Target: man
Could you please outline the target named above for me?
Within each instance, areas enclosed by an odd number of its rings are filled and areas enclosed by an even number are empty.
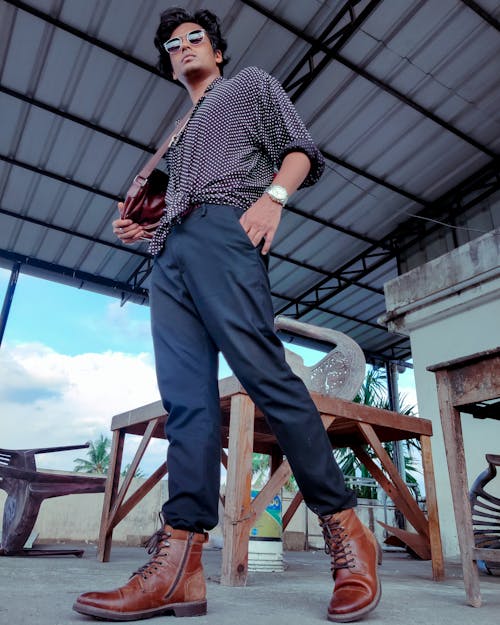
[[[206,613],[206,593],[201,558],[206,532],[217,524],[221,445],[217,366],[219,350],[257,406],[262,410],[286,455],[307,505],[318,514],[332,563],[335,585],[327,619],[342,622],[357,620],[377,606],[381,592],[376,570],[376,540],[354,515],[355,495],[347,490],[319,416],[305,386],[286,364],[282,345],[274,332],[270,290],[265,264],[287,198],[301,186],[312,184],[322,175],[323,159],[278,81],[258,68],[246,68],[229,80],[222,77],[226,46],[216,16],[205,10],[192,15],[178,8],[163,12],[155,41],[160,53],[160,68],[186,87],[194,109],[185,127],[178,130],[166,155],[169,180],[166,195],[166,212],[149,247],[155,258],[150,287],[152,326],[159,389],[168,417],[166,432],[168,440],[169,498],[162,508],[163,527],[150,541],[151,560],[132,575],[124,587],[108,592],[85,593],[76,600],[75,611],[110,620],[133,620],[169,613],[184,617]],[[124,243],[132,243],[143,237],[142,227],[128,220],[115,220],[114,231]]]

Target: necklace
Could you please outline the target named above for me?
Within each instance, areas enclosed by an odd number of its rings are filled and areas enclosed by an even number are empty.
[[[172,136],[167,147],[170,148],[176,145],[183,131],[190,120],[192,116],[194,109],[192,109],[189,115],[180,126]]]
[[[176,145],[178,142],[185,128],[189,122],[193,115],[198,109],[204,100],[208,92],[216,85],[223,80],[221,76],[219,76],[211,82],[208,86],[202,96],[195,105],[191,109],[186,119],[182,122],[180,126],[175,132],[171,138],[168,144],[168,149]]]

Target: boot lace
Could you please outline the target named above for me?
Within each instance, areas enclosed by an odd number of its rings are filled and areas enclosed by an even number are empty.
[[[349,549],[350,545],[348,541],[348,534],[340,522],[334,518],[320,519],[320,523],[322,527],[323,534],[325,541],[325,553],[331,556],[331,571],[333,572],[338,569],[355,568],[355,559],[352,555],[352,551]]]
[[[156,571],[158,571],[158,566],[163,566],[162,558],[166,557],[168,555],[166,549],[171,546],[168,540],[171,536],[171,532],[167,532],[163,529],[160,529],[151,536],[143,545],[147,550],[148,554],[152,556],[148,562],[132,573],[131,577],[139,574],[145,579]]]

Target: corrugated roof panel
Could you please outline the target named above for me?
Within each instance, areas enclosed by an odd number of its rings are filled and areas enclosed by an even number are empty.
[[[347,163],[345,167],[330,161],[320,183],[292,198],[295,208],[374,240],[381,239],[423,207],[417,198],[405,197],[405,191],[432,201],[491,159],[482,151],[338,62],[332,60],[296,102],[299,110],[321,147]],[[1,5],[0,67],[2,84],[83,119],[90,126],[95,125],[146,145],[156,145],[189,106],[185,91],[137,64],[154,65],[158,55],[151,43],[160,11],[165,8],[162,0],[149,0],[147,9],[135,0],[90,0],[82,2],[31,0],[30,4],[92,37],[90,42],[5,3]],[[0,213],[0,262],[4,265],[8,250],[35,256],[25,271],[46,275],[46,269],[34,268],[36,258],[67,268],[69,275],[57,275],[58,280],[75,283],[70,272],[84,270],[95,275],[94,290],[107,291],[101,277],[126,283],[144,258],[130,249],[117,250],[105,243],[117,244],[109,224],[117,216],[114,200],[101,194],[121,196],[148,155],[141,149],[28,104],[12,95],[0,94],[3,120],[7,123],[0,139],[0,152],[68,179],[68,183],[1,162],[0,184],[6,186],[0,208],[47,222],[47,226],[34,226]],[[352,36],[340,53],[486,146],[500,146],[500,66],[500,41],[495,30],[458,0],[444,0],[440,3],[404,0],[398,3],[382,2]],[[285,211],[275,242],[275,252],[312,268],[272,258],[270,276],[274,291],[299,300],[298,309],[303,319],[349,331],[364,347],[393,354],[408,352],[408,341],[377,328],[376,320],[385,300],[376,290],[397,273],[396,259],[366,254],[384,251],[360,239]],[[220,14],[227,33],[232,61],[225,73],[256,63],[284,80],[311,45],[237,0],[190,2],[190,9],[207,6]],[[260,0],[260,4],[310,35],[318,36],[344,3]],[[344,263],[348,268],[348,276],[376,289],[350,286],[337,292],[338,280],[325,280],[325,271],[336,272]],[[402,189],[391,189],[350,170],[349,164]],[[317,287],[323,310],[308,311]],[[285,298],[274,298],[274,306],[296,312]],[[500,6],[484,0],[481,6],[500,16]],[[96,190],[84,191],[69,183],[71,179]],[[99,42],[116,47],[116,54],[99,46]],[[136,64],[120,57],[121,53],[137,58]],[[362,0],[354,7],[358,13],[368,2]],[[70,229],[74,236],[57,231],[57,227]]]
[[[143,166],[147,160],[148,155],[130,146],[122,145],[113,153],[106,165],[106,169],[103,173],[101,184],[104,188],[120,197],[124,197],[134,177]]]
[[[22,111],[28,111],[28,107],[26,104],[21,110],[19,103],[7,95],[0,93],[0,106],[2,122],[2,132],[0,132],[0,149],[2,154],[7,155],[11,155],[11,150],[15,150],[14,139],[16,133],[23,129],[18,127],[22,125],[20,121]]]
[[[138,265],[137,264],[143,259],[139,256],[135,256],[131,254],[131,250],[127,248],[128,249],[118,250],[114,249],[107,259],[106,262],[106,266],[102,268],[102,274],[111,278],[116,278],[121,281],[126,281]]]
[[[78,263],[89,244],[87,240],[79,238],[73,238],[69,244],[63,246],[63,250],[58,259],[58,264],[70,268],[78,267]]]
[[[99,244],[95,244],[92,249],[92,253],[90,254],[84,251],[79,264],[82,270],[91,274],[102,275],[100,276],[107,275],[102,271],[105,266],[105,261],[113,251],[109,248]],[[89,249],[92,244],[88,243]]]
[[[14,234],[17,230],[19,226],[19,221],[16,219],[4,214],[0,214],[1,223],[0,234],[0,249],[11,251],[12,247],[10,243]]]
[[[39,82],[35,87],[34,96],[42,101],[54,103],[63,107],[67,107],[70,100],[82,66],[86,62],[90,47],[79,39],[68,33],[59,29],[54,29],[51,44],[41,69]]]
[[[51,28],[36,18],[22,11],[15,11],[14,27],[10,35],[9,45],[7,49],[2,72],[2,83],[23,92],[27,89],[31,76],[39,68],[37,64],[38,54],[43,41],[50,39]]]

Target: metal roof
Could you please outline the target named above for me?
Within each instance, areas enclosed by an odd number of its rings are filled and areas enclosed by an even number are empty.
[[[275,311],[349,333],[372,359],[406,359],[410,354],[409,339],[388,333],[376,320],[385,310],[383,285],[415,258],[426,237],[444,238],[451,231],[423,218],[467,225],[467,213],[480,203],[483,208],[482,228],[499,226],[499,203],[491,202],[500,187],[500,3],[495,0],[350,0],[212,0],[179,2],[188,9],[209,8],[220,15],[232,59],[226,70],[227,76],[250,64],[262,67],[281,80],[327,159],[327,170],[317,186],[298,192],[284,214],[272,253],[270,272]],[[131,179],[188,105],[185,90],[158,75],[152,41],[164,0],[0,0],[0,264],[5,267],[20,266],[21,271],[146,304],[150,260],[144,247],[123,247],[113,236],[110,225],[116,214],[116,201],[124,196]],[[452,246],[476,235],[467,229],[446,244]]]

